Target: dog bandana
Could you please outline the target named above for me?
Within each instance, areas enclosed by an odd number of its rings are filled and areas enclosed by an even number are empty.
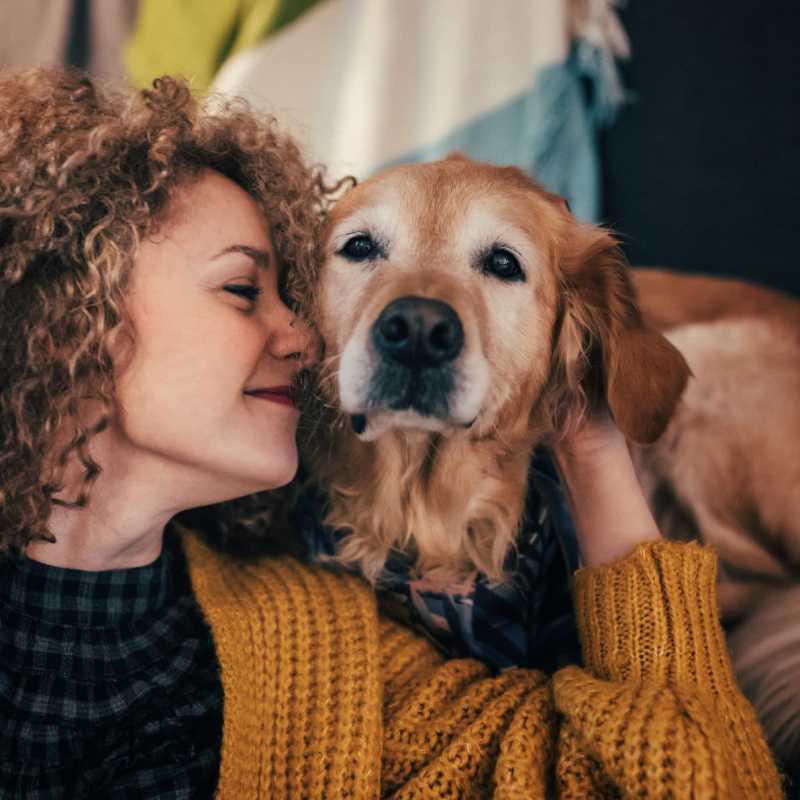
[[[535,451],[529,471],[524,523],[521,527],[516,546],[509,554],[505,566],[511,578],[503,583],[491,582],[480,573],[467,585],[460,585],[448,591],[433,591],[426,588],[424,581],[412,578],[413,556],[395,552],[391,554],[377,582],[380,604],[383,611],[420,631],[450,657],[474,656],[496,670],[517,666],[533,667],[551,672],[569,663],[578,663],[580,658],[569,587],[570,577],[578,565],[577,546],[574,529],[554,467],[547,452]],[[322,524],[326,508],[325,496],[318,488],[308,487],[298,498],[292,512],[292,525],[301,537],[310,559],[335,555],[337,544],[345,534]]]

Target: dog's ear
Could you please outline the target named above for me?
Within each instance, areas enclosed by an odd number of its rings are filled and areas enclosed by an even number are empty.
[[[691,373],[681,353],[657,331],[643,324],[625,259],[616,241],[603,229],[579,223],[571,218],[569,234],[561,255],[560,271],[560,320],[554,344],[554,379],[564,385],[568,394],[557,401],[555,429],[563,431],[576,423],[579,417],[605,399],[617,425],[628,438],[641,443],[653,442],[664,432]]]

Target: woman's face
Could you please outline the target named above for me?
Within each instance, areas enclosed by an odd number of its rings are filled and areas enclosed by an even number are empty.
[[[155,237],[142,243],[134,264],[128,306],[135,328],[135,344],[130,361],[118,377],[119,422],[113,426],[123,445],[137,456],[137,465],[154,480],[175,486],[176,506],[211,503],[288,483],[297,469],[296,428],[299,414],[289,388],[310,342],[306,331],[280,299],[277,287],[279,269],[264,216],[251,196],[224,176],[208,170],[197,180],[187,182],[174,204],[169,220]]]

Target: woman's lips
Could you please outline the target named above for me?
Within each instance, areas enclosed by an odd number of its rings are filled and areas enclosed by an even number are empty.
[[[277,386],[274,387],[245,391],[245,394],[255,397],[267,400],[280,404],[292,407],[296,407],[296,393],[294,387],[290,386]]]

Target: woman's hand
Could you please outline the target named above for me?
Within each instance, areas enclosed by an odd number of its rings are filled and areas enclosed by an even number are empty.
[[[645,499],[636,475],[625,438],[614,422],[607,407],[591,416],[576,432],[551,447],[566,492],[575,525],[583,566],[595,566],[609,563],[628,554],[640,543],[660,539],[660,534]]]

